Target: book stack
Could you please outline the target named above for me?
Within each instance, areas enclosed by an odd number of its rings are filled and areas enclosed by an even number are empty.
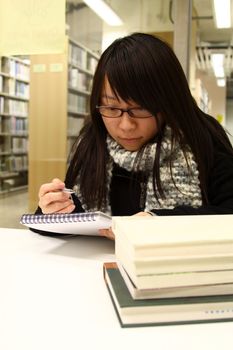
[[[233,319],[233,215],[196,215],[198,216],[156,217],[113,217],[113,231],[115,235],[115,245],[116,263],[104,263],[104,277],[113,302],[122,326],[133,326],[206,322],[228,321]]]

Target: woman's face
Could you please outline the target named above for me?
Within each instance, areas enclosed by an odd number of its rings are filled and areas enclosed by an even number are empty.
[[[150,116],[146,118],[137,118],[131,117],[126,111],[120,117],[114,118],[104,117],[102,114],[102,119],[109,134],[114,140],[124,148],[129,151],[135,151],[139,150],[142,146],[151,140],[156,134],[158,130],[157,122],[154,116]],[[101,106],[107,106],[126,109],[131,108],[136,108],[140,107],[138,104],[131,101],[126,102],[115,95],[111,88],[107,79],[105,79],[105,84],[101,96]],[[146,115],[151,115],[148,111]]]

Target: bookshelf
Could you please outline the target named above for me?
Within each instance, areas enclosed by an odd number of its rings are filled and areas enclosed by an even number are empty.
[[[89,113],[89,102],[91,87],[93,76],[98,60],[98,56],[87,48],[72,40],[68,39],[65,52],[61,54],[33,55],[30,59],[31,63],[30,68],[30,113],[29,136],[30,149],[29,160],[29,210],[34,211],[38,204],[38,191],[41,185],[50,181],[56,177],[64,179],[67,167],[67,157],[74,142]]]
[[[28,117],[29,95],[29,80],[30,64],[27,59],[21,59],[14,57],[6,57],[2,56],[0,59],[0,193],[6,193],[27,186],[28,170]]]
[[[68,140],[67,145],[67,153],[68,155],[74,140],[82,127],[85,120],[89,113],[89,99],[90,95],[93,76],[98,62],[98,56],[90,50],[86,48],[80,44],[70,39],[68,49],[68,117],[67,136]]]

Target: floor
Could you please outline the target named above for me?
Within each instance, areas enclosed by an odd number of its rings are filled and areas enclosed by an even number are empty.
[[[24,191],[22,192],[17,192],[9,194],[5,194],[0,196],[0,227],[9,228],[19,228],[23,229],[26,227],[22,225],[20,223],[20,218],[22,214],[27,213],[28,213],[28,193]]]

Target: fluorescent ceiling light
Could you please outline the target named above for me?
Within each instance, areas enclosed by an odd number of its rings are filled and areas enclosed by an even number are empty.
[[[213,0],[214,5],[215,19],[217,28],[230,28],[231,26],[231,10],[230,1],[232,0]]]
[[[123,24],[123,23],[119,16],[102,0],[83,0],[92,10],[108,24],[112,26],[119,26]]]
[[[218,78],[224,78],[225,74],[224,73],[224,69],[223,65],[224,61],[224,54],[222,53],[216,53],[211,55],[211,61],[215,76]]]
[[[226,81],[225,78],[218,78],[217,81],[217,86],[222,87],[224,87],[226,85]]]

